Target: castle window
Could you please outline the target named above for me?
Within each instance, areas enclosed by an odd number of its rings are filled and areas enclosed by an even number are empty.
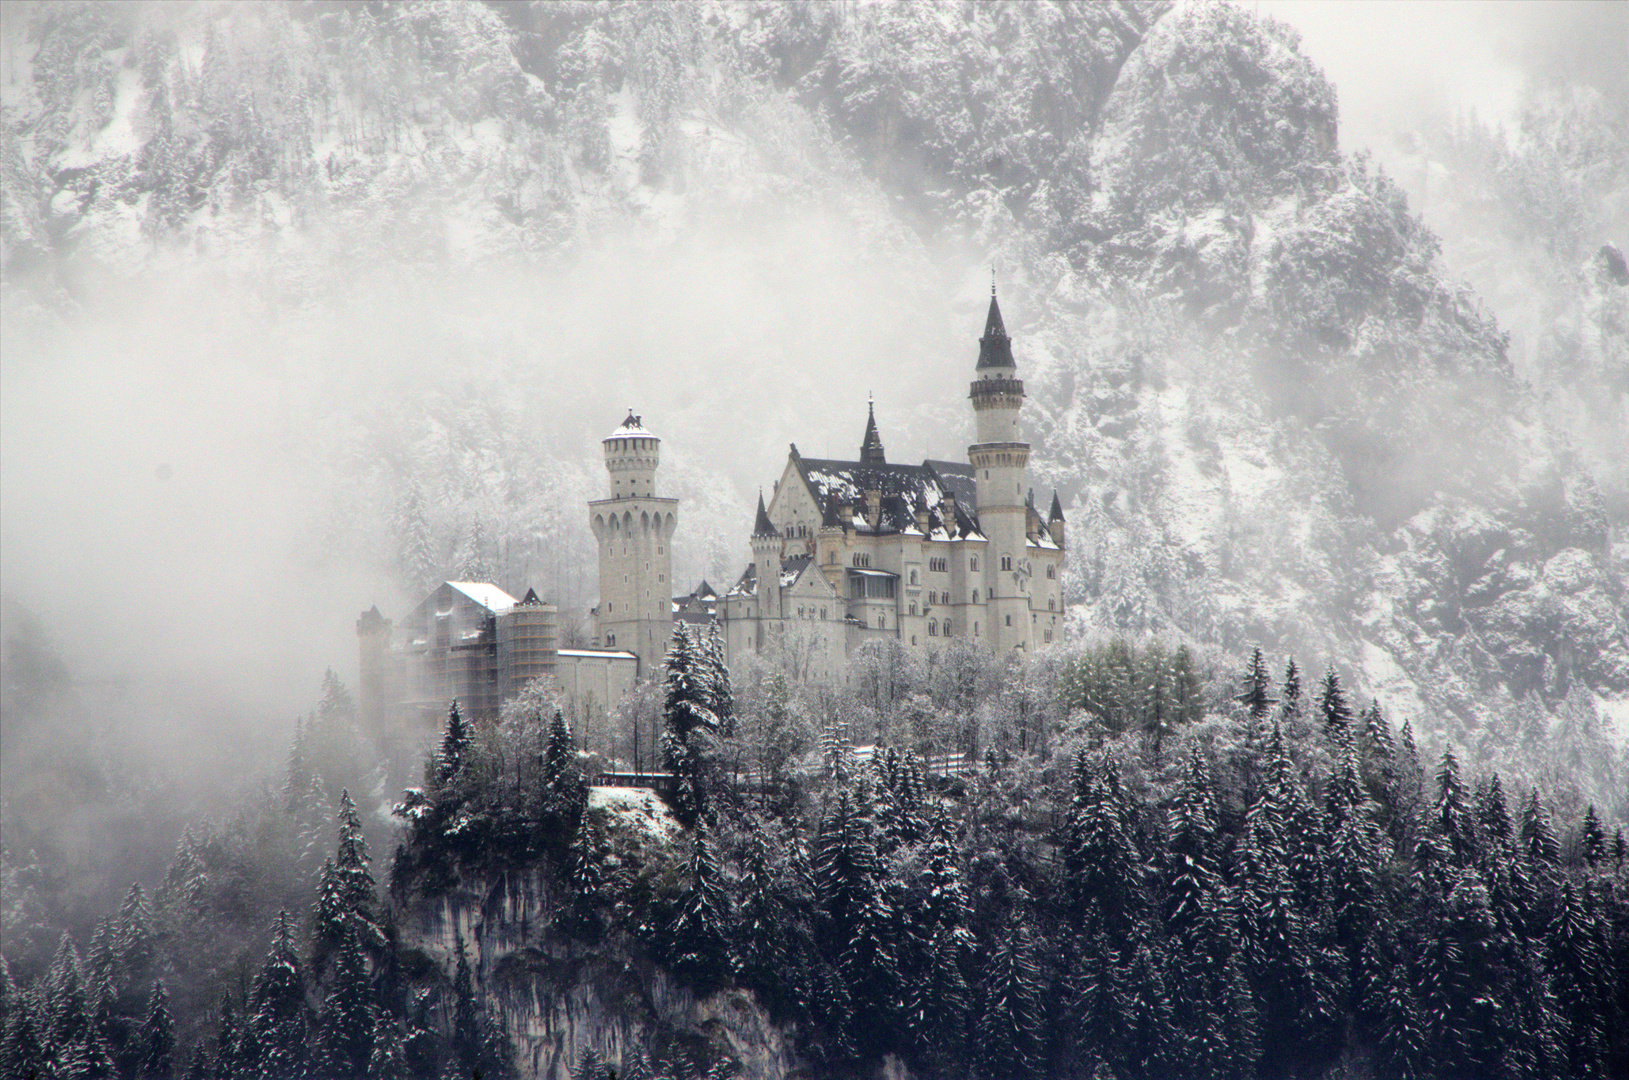
[[[659,583],[665,582],[665,574],[659,574],[658,577]]]
[[[979,603],[979,590],[975,588],[972,590],[971,597],[971,602],[975,604]]]
[[[1010,571],[1012,568],[1012,561],[1010,556],[1001,556],[1001,569],[1004,571]]]
[[[973,624],[973,636],[979,636],[980,632],[979,623],[975,621]]]
[[[909,614],[913,616],[918,615],[917,607],[917,603],[913,601],[909,606]]]
[[[1048,627],[1044,632],[1044,641],[1050,643],[1053,639],[1053,631]]]
[[[911,643],[913,646],[917,645],[917,635],[911,635]]]
[[[910,571],[909,578],[909,583],[914,586],[918,584],[918,571],[914,568]]]
[[[827,608],[823,607],[820,610],[820,619],[824,621],[828,618],[827,612]]]
[[[1056,565],[1048,564],[1046,575],[1048,579],[1056,579],[1056,572],[1057,568]]]
[[[1048,598],[1048,610],[1051,611],[1055,610],[1055,598]]]
[[[969,558],[969,569],[973,571],[978,570],[978,560],[976,555]]]
[[[938,632],[936,620],[930,620],[928,626],[928,632],[930,636],[937,636]]]
[[[614,646],[616,643],[616,637],[614,633],[608,633],[606,639],[608,646]]]
[[[607,601],[607,613],[614,611],[614,602]]]
[[[929,567],[930,571],[939,572],[946,572],[948,569],[948,559],[945,557],[932,557],[929,561]]]
[[[878,614],[878,629],[886,629],[886,616],[880,613]]]
[[[1005,625],[1010,627],[1012,624],[1012,620],[1010,614],[1005,617]]]
[[[948,637],[952,636],[953,631],[952,627],[953,625],[951,620],[947,619],[944,624],[944,636]]]

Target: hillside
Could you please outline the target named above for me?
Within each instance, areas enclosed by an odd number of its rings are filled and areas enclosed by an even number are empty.
[[[438,573],[486,559],[506,582],[535,582],[579,610],[593,595],[579,505],[599,485],[594,439],[635,398],[669,442],[664,482],[687,502],[681,580],[738,572],[751,488],[768,481],[788,439],[840,453],[858,432],[858,398],[875,388],[891,453],[952,454],[967,426],[961,401],[982,284],[994,263],[1027,381],[1037,487],[1058,487],[1070,518],[1072,607],[1081,633],[1153,633],[1235,652],[1256,641],[1309,660],[1362,656],[1351,676],[1425,731],[1493,747],[1521,716],[1622,717],[1629,691],[1625,475],[1597,448],[1622,445],[1625,287],[1616,262],[1587,242],[1568,312],[1580,348],[1537,374],[1514,370],[1504,329],[1475,293],[1444,275],[1438,240],[1387,176],[1336,151],[1337,91],[1299,52],[1293,31],[1226,5],[476,5],[429,3],[161,7],[55,4],[7,9],[3,242],[7,337],[28,342],[9,363],[30,374],[86,344],[85,322],[127,320],[131,364],[237,396],[317,502],[294,539],[320,557],[393,573],[410,593],[420,572],[397,557],[409,493],[420,490]]]

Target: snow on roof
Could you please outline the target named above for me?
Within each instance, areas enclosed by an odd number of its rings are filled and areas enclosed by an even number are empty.
[[[558,649],[556,655],[570,657],[609,658],[617,658],[638,659],[633,653],[623,650],[597,649]]]
[[[606,438],[623,438],[644,437],[655,438],[654,434],[644,427],[642,423],[642,417],[636,416],[630,413],[626,420]]]
[[[890,571],[874,569],[858,568],[846,568],[848,573],[857,576],[885,578],[897,579],[899,575]]]
[[[493,611],[502,611],[516,606],[518,602],[511,596],[491,583],[450,581],[447,584],[477,603]]]

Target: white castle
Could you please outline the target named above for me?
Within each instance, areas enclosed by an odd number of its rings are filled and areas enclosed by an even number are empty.
[[[993,288],[970,395],[978,435],[965,463],[935,460],[910,465],[889,463],[870,409],[857,461],[805,458],[793,446],[767,506],[760,495],[750,541],[754,561],[722,597],[705,583],[686,596],[672,596],[671,553],[679,503],[655,496],[660,440],[633,414],[603,441],[611,495],[590,504],[591,522],[599,547],[600,604],[593,612],[598,646],[635,653],[642,674],[659,670],[674,622],[719,621],[730,660],[754,653],[776,654],[804,673],[840,674],[848,654],[865,641],[890,639],[920,651],[961,636],[1001,654],[1050,644],[1060,631],[1064,520],[1056,493],[1043,519],[1027,484],[1028,444],[1021,439],[1020,416],[1025,398]]]
[[[680,501],[655,494],[661,442],[633,413],[603,441],[609,493],[588,505],[599,558],[599,601],[591,613],[595,640],[591,648],[559,648],[558,611],[530,591],[519,601],[489,582],[443,582],[395,627],[374,608],[358,619],[361,712],[369,725],[383,724],[388,712],[434,722],[454,697],[469,711],[488,716],[533,679],[553,680],[580,709],[609,709],[640,680],[659,675],[675,622],[721,625],[729,662],[757,653],[776,659],[796,677],[843,675],[851,652],[867,641],[892,640],[911,650],[929,650],[961,637],[1001,655],[1033,650],[1055,640],[1060,632],[1065,523],[1056,493],[1043,520],[1027,484],[1028,444],[1021,439],[1020,416],[1025,398],[993,288],[970,393],[978,438],[963,463],[931,459],[911,465],[889,463],[870,409],[857,461],[804,458],[794,444],[767,506],[760,495],[750,540],[754,561],[722,597],[705,582],[687,595],[673,595],[672,552]]]

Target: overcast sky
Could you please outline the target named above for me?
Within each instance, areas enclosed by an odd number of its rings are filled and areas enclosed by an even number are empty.
[[[1592,83],[1604,92],[1624,93],[1629,53],[1629,4],[1618,0],[1296,0],[1243,0],[1245,5],[1289,23],[1302,34],[1304,52],[1325,71],[1338,88],[1341,116],[1342,149],[1368,148],[1384,160],[1393,135],[1439,107],[1473,111],[1486,122],[1507,125],[1515,119],[1525,81],[1559,69],[1569,78]]]

